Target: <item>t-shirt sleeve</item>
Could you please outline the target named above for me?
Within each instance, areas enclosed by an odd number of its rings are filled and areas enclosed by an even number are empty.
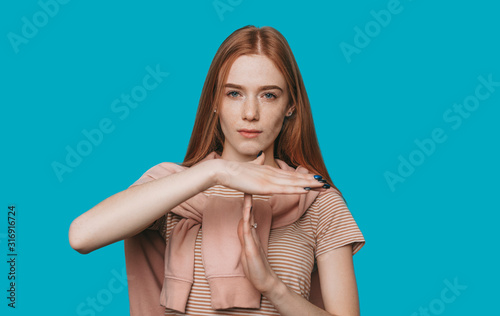
[[[341,195],[333,190],[329,190],[319,195],[313,204],[317,210],[316,243],[316,251],[315,256],[317,257],[327,252],[352,243],[352,248],[353,256],[365,244],[365,240],[359,228],[345,202]]]
[[[161,178],[166,176],[172,173],[167,167],[169,164],[173,165],[173,163],[164,162],[154,166],[146,171],[142,176],[131,185],[128,188],[139,185]],[[166,217],[164,213],[164,215],[156,220],[149,226],[145,229],[164,231]]]

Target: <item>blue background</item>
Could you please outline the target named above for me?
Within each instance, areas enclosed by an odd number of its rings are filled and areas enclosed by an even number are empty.
[[[42,5],[35,1],[19,1],[0,4],[1,133],[2,167],[0,242],[2,258],[0,268],[0,315],[27,315],[52,313],[56,315],[127,315],[129,310],[128,293],[120,278],[125,266],[122,241],[82,256],[69,246],[67,231],[72,220],[112,194],[124,190],[152,166],[163,161],[182,162],[186,150],[205,76],[218,46],[233,31],[247,24],[275,27],[287,38],[299,65],[309,96],[322,153],[333,181],[345,195],[348,205],[368,243],[354,257],[362,315],[419,315],[419,308],[427,308],[430,315],[498,315],[499,260],[496,254],[500,204],[498,200],[500,87],[495,87],[457,128],[442,116],[476,92],[480,76],[500,82],[499,8],[493,1],[401,1],[389,22],[377,29],[375,14],[391,6],[392,1],[323,2],[255,1],[232,1],[231,9],[220,15],[211,1],[155,1],[103,3],[99,1],[68,1],[44,21]],[[69,172],[58,178],[51,165],[55,162],[65,163],[68,147],[75,149],[85,138],[81,131],[94,129],[107,117],[115,127]],[[113,101],[141,84],[148,66],[170,74],[122,119],[112,108]],[[7,308],[7,206],[16,205],[17,309]],[[389,172],[397,175],[400,159],[421,158],[401,181],[391,186],[385,176]],[[435,128],[443,129],[445,140],[421,156],[415,140],[429,139]],[[347,56],[340,45],[355,45],[356,27],[372,35],[357,52]],[[23,36],[23,26],[37,18],[37,33],[18,45],[11,44],[12,35]],[[117,289],[98,310],[84,304],[110,288]],[[446,293],[447,303],[440,297],[448,281],[468,288]]]

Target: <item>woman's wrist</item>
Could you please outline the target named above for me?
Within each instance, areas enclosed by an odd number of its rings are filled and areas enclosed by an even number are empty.
[[[289,290],[286,284],[280,279],[276,276],[274,284],[270,288],[270,290],[262,293],[262,295],[266,297],[274,306],[279,305],[285,298],[288,293],[289,295]]]
[[[211,178],[213,182],[212,186],[213,185],[220,185],[227,186],[229,174],[228,170],[228,166],[233,163],[233,162],[221,159],[210,161],[214,163],[210,166]]]
[[[223,176],[222,177],[224,166],[223,168],[224,161],[219,159],[214,160],[209,160],[200,164],[199,166],[205,169],[203,172],[205,176],[204,189],[207,189],[215,185],[222,184],[222,180]]]

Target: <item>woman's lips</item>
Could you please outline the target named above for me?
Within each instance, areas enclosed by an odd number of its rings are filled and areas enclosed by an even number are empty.
[[[253,132],[239,131],[239,133],[243,136],[247,138],[254,138],[258,136],[261,132]]]

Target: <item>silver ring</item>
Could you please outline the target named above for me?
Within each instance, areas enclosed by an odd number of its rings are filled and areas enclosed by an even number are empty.
[[[256,229],[257,227],[257,223],[253,223],[255,224],[252,224],[252,228]]]

